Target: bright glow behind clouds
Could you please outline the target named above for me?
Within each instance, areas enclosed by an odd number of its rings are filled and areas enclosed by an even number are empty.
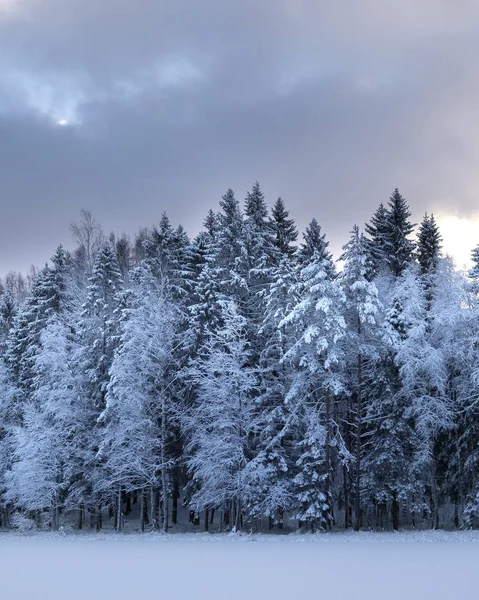
[[[410,205],[415,223],[426,213],[472,217],[477,213],[479,142],[478,106],[479,2],[475,0],[448,1],[412,0],[321,2],[314,0],[176,0],[170,3],[155,0],[0,0],[0,162],[2,166],[2,198],[8,198],[0,225],[0,274],[11,268],[26,270],[30,263],[42,264],[59,242],[69,243],[68,225],[82,207],[90,208],[107,229],[131,231],[157,222],[163,211],[194,235],[209,208],[215,208],[224,191],[231,186],[241,201],[255,179],[259,179],[270,205],[280,194],[301,230],[315,216],[335,249],[345,242],[353,224],[363,225],[397,185]],[[450,220],[445,222],[444,247],[462,263],[476,243],[473,225],[465,225],[472,239],[466,239],[463,226],[454,237]]]
[[[458,268],[463,269],[469,269],[471,266],[471,252],[479,243],[479,214],[468,218],[453,215],[437,215],[436,218],[443,240],[443,251],[451,256],[455,261]]]

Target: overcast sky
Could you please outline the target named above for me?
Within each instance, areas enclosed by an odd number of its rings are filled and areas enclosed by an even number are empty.
[[[468,254],[470,238],[479,238],[479,225],[457,219],[474,219],[479,208],[479,1],[465,0],[0,0],[0,273],[44,263],[58,243],[71,244],[68,226],[87,207],[107,230],[134,232],[139,226],[156,224],[165,209],[174,224],[182,223],[192,235],[197,232],[209,207],[215,208],[226,188],[232,187],[241,200],[255,179],[260,180],[270,206],[280,194],[301,229],[314,215],[337,250],[355,222],[362,226],[397,185],[410,204],[417,222],[427,210],[446,222],[468,226],[468,240],[454,247],[449,236],[447,251]]]

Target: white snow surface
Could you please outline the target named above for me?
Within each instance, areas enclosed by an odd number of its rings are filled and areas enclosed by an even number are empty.
[[[0,533],[0,599],[5,600],[120,600],[168,598],[172,600],[279,600],[286,599],[363,600],[457,600],[475,598],[477,594],[476,572],[479,561],[479,532],[454,532],[350,533],[276,536],[272,535],[144,534],[32,534]]]

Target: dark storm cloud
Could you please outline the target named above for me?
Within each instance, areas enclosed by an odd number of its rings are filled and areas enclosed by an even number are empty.
[[[223,191],[231,185],[240,198],[255,179],[261,181],[270,202],[282,194],[301,227],[315,215],[337,249],[354,222],[363,223],[396,186],[400,186],[418,219],[425,210],[469,215],[476,211],[478,144],[479,76],[477,69],[479,12],[476,2],[420,0],[321,2],[317,0],[208,1],[110,0],[0,0],[0,187],[2,207],[0,226],[0,271],[43,263],[59,241],[69,243],[68,224],[86,206],[108,228],[133,232],[139,226],[155,223],[163,210],[194,233],[208,208],[215,207]],[[68,128],[56,125],[62,118],[70,121]]]

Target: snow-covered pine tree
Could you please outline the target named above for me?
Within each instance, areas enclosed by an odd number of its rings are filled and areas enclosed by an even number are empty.
[[[10,290],[6,289],[0,296],[0,354],[2,357],[6,349],[6,342],[9,332],[13,325],[15,316],[18,310],[18,304]]]
[[[276,247],[280,250],[281,253],[291,257],[295,252],[296,248],[294,244],[298,236],[298,232],[294,220],[289,218],[289,213],[285,207],[284,201],[279,197],[275,203],[271,211],[270,225],[273,232]]]
[[[250,358],[247,340],[245,335],[246,319],[239,314],[234,302],[225,302],[223,306],[222,327],[208,339],[191,367],[189,375],[197,389],[197,401],[186,421],[189,441],[186,448],[188,466],[195,489],[189,503],[192,510],[198,511],[216,509],[223,511],[223,521],[226,527],[241,528],[244,509],[251,492],[245,482],[245,469],[250,459],[250,439],[255,411],[254,397],[257,393],[257,379],[255,371],[249,366]]]
[[[388,212],[383,203],[381,203],[369,222],[365,226],[365,231],[368,237],[367,241],[371,262],[373,266],[373,275],[375,276],[386,269],[388,252],[387,248],[389,228],[388,219]]]
[[[419,228],[416,250],[421,275],[431,274],[436,270],[438,261],[441,255],[442,239],[438,226],[433,215],[428,216],[427,212],[424,216]]]
[[[88,280],[87,297],[78,321],[78,335],[82,350],[79,360],[80,365],[87,378],[87,389],[86,393],[92,409],[92,418],[89,445],[87,452],[91,458],[88,481],[83,484],[91,493],[86,500],[90,506],[94,505],[96,528],[102,529],[102,505],[94,489],[103,476],[101,462],[95,458],[101,443],[103,425],[97,421],[106,405],[106,395],[110,377],[109,373],[120,338],[120,319],[124,302],[123,281],[114,249],[109,242],[105,242],[101,247],[95,260],[91,276]]]
[[[34,374],[34,362],[39,343],[40,335],[50,316],[70,309],[71,303],[70,289],[68,284],[72,271],[72,264],[70,255],[60,245],[51,260],[52,265],[44,267],[35,278],[30,295],[17,313],[7,340],[6,360],[12,371],[16,385],[26,394],[31,393]]]
[[[404,417],[413,421],[417,445],[413,463],[418,481],[425,490],[434,528],[438,528],[439,524],[438,439],[440,434],[452,428],[453,424],[453,411],[447,392],[449,374],[443,334],[436,321],[436,305],[430,301],[435,296],[430,287],[425,288],[415,267],[411,266],[404,273],[400,290],[403,312],[403,318],[407,325],[406,335],[398,346],[395,361],[398,367],[401,386],[397,396],[399,402],[406,407]]]
[[[455,411],[455,426],[444,441],[440,463],[444,494],[454,503],[454,526],[459,527],[479,527],[479,363],[478,359],[479,341],[479,311],[476,260],[477,255],[476,248],[473,252],[473,265],[468,280],[455,270],[450,260],[443,259],[439,262],[436,301],[439,306],[437,310],[438,317],[441,321],[438,328],[443,337],[443,347],[446,354],[449,372],[448,391]]]
[[[291,481],[294,473],[295,448],[294,437],[295,416],[290,410],[291,406],[286,401],[293,380],[293,372],[290,362],[283,360],[293,341],[294,328],[290,324],[280,328],[280,323],[290,313],[298,299],[296,296],[297,272],[290,258],[286,254],[277,266],[272,271],[272,280],[268,287],[265,298],[265,315],[260,331],[264,343],[259,362],[261,368],[260,377],[261,384],[259,397],[256,402],[255,428],[257,432],[254,457],[248,465],[247,474],[249,486],[252,491],[248,508],[249,514],[254,517],[268,517],[270,527],[277,525],[282,528],[285,513],[292,505]]]
[[[7,479],[6,498],[25,510],[45,512],[49,515],[49,526],[55,530],[59,528],[59,512],[65,508],[79,508],[80,503],[71,488],[84,478],[87,458],[84,451],[85,441],[91,420],[89,404],[84,395],[85,388],[82,375],[78,368],[78,348],[73,341],[70,327],[62,323],[59,315],[52,315],[40,336],[40,346],[35,357],[34,391],[23,407],[22,425],[16,427],[16,442],[13,455],[13,463]]]
[[[345,323],[342,314],[345,300],[344,295],[337,283],[331,279],[331,264],[328,258],[314,250],[313,256],[301,267],[296,291],[299,299],[291,311],[280,323],[280,327],[294,326],[296,340],[286,354],[283,360],[291,360],[296,368],[295,380],[288,396],[288,402],[293,403],[295,413],[303,416],[303,431],[318,431],[317,427],[324,427],[324,454],[318,453],[316,447],[318,436],[314,435],[306,437],[313,445],[309,448],[302,446],[302,456],[316,456],[315,470],[311,470],[310,457],[306,463],[298,459],[297,466],[300,470],[304,469],[303,476],[295,480],[301,483],[301,487],[293,491],[297,504],[297,514],[310,515],[311,526],[322,526],[323,521],[332,524],[332,507],[333,447],[338,446],[338,427],[334,420],[334,399],[344,388],[341,373],[343,354],[340,342],[344,335]],[[313,497],[316,493],[325,495],[328,511],[324,511],[323,518],[319,522],[316,512],[303,504],[306,497]],[[312,491],[311,495],[305,493],[306,478]]]
[[[400,279],[395,282],[395,287],[390,306],[386,311],[385,318],[382,324],[382,342],[380,348],[381,356],[375,364],[371,364],[364,374],[365,382],[370,391],[370,400],[366,417],[371,425],[368,446],[363,458],[364,487],[365,493],[375,508],[377,527],[384,528],[388,521],[388,509],[390,510],[392,525],[395,530],[399,529],[400,507],[405,506],[422,492],[418,487],[418,478],[416,470],[415,453],[418,447],[411,410],[410,398],[401,393],[401,381],[396,356],[407,336],[409,324],[404,313],[404,298],[400,288],[404,282]]]
[[[93,402],[100,410],[104,410],[106,390],[109,380],[109,371],[119,339],[119,328],[118,321],[120,316],[118,312],[121,302],[120,292],[123,288],[123,281],[115,252],[110,243],[106,241],[101,247],[95,260],[91,277],[89,278],[87,299],[84,306],[79,328],[86,350],[87,373],[91,383],[91,397]]]
[[[15,446],[15,429],[20,423],[20,416],[18,413],[18,406],[15,400],[16,390],[12,380],[11,372],[6,366],[3,357],[0,355],[0,528],[7,528],[10,523],[10,512],[12,507],[5,495],[7,488],[7,473],[11,470],[14,450]]]
[[[379,322],[382,306],[378,298],[378,291],[371,279],[373,267],[366,238],[359,231],[358,227],[354,225],[349,242],[343,248],[343,254],[339,260],[345,261],[343,272],[338,277],[346,299],[344,313],[346,324],[346,332],[344,343],[346,390],[344,418],[345,428],[344,437],[354,459],[353,474],[353,481],[355,516],[354,529],[358,531],[361,525],[361,500],[363,481],[362,463],[365,443],[368,435],[367,414],[370,402],[369,391],[364,378],[364,371],[379,358],[380,335]],[[344,483],[345,524],[349,526],[349,468],[343,468]]]
[[[102,462],[102,479],[96,483],[97,490],[108,497],[113,491],[117,499],[116,517],[117,529],[122,530],[122,494],[139,491],[142,497],[141,528],[145,526],[146,492],[150,491],[151,504],[150,508],[154,527],[159,527],[161,521],[164,532],[169,528],[169,500],[171,492],[171,474],[175,458],[171,450],[174,423],[178,422],[180,410],[172,386],[175,376],[175,348],[180,320],[180,313],[168,296],[167,286],[144,269],[135,275],[137,284],[131,306],[125,312],[120,344],[110,369],[110,382],[107,389],[105,409],[99,419],[104,425],[101,444],[98,454]]]
[[[326,239],[326,235],[321,232],[321,227],[314,217],[307,227],[303,236],[304,240],[297,253],[298,263],[303,264],[314,259],[316,261],[325,261],[324,264],[329,276],[333,276],[335,272],[333,260],[331,252],[328,249],[329,243]]]
[[[472,265],[468,273],[470,281],[470,287],[471,291],[476,298],[479,298],[479,245],[472,250],[471,255],[471,259]]]
[[[396,188],[390,198],[388,203],[387,214],[387,222],[388,228],[385,243],[386,259],[393,275],[397,277],[401,275],[413,258],[415,245],[410,236],[414,230],[415,224],[410,222],[411,213],[406,201]]]

